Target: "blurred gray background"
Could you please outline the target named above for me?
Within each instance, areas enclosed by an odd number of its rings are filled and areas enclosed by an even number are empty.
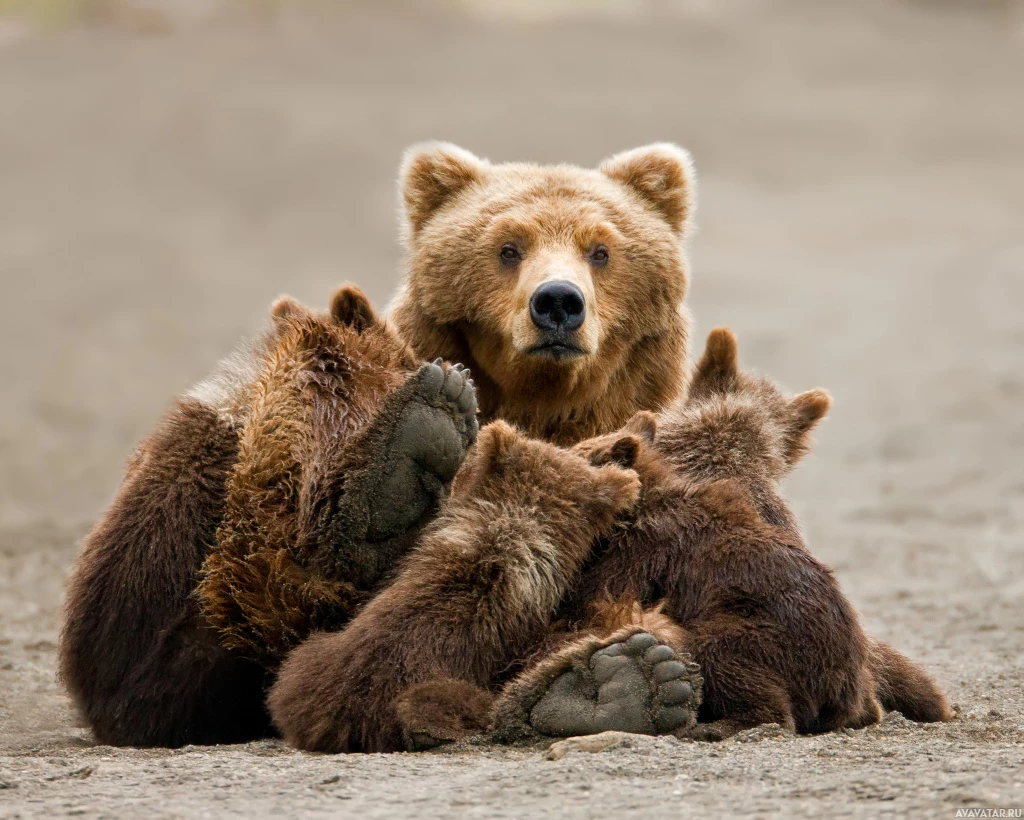
[[[813,456],[791,479],[788,490],[816,553],[832,565],[871,629],[923,660],[962,705],[963,720],[933,734],[908,732],[899,754],[918,755],[919,768],[866,763],[850,748],[822,771],[817,792],[797,785],[832,740],[805,741],[764,796],[768,809],[880,800],[900,809],[960,805],[987,798],[1024,802],[1020,748],[1024,635],[1024,238],[1024,6],[1013,1],[666,0],[662,2],[292,2],[204,0],[0,0],[0,272],[5,300],[0,330],[0,604],[0,744],[22,750],[86,742],[53,678],[60,594],[80,539],[113,495],[126,457],[171,400],[263,322],[269,302],[283,291],[320,307],[338,282],[355,280],[383,307],[400,276],[395,174],[404,147],[421,139],[448,139],[492,160],[566,161],[591,166],[615,151],[662,139],[691,149],[701,179],[690,304],[696,319],[695,353],[709,328],[725,323],[738,331],[743,360],[796,389],[826,386],[836,399]],[[57,799],[44,760],[12,757],[20,798]],[[740,799],[761,753],[751,747],[749,761],[717,776],[724,791],[683,790],[692,801]],[[684,787],[653,776],[636,787],[649,796]],[[130,786],[158,801],[168,796],[145,778]],[[608,807],[617,799],[597,777],[592,798]],[[96,775],[68,792],[98,788]],[[687,766],[711,765],[696,751]],[[181,801],[204,799],[182,786]]]

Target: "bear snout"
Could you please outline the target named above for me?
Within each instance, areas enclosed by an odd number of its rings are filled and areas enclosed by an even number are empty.
[[[529,303],[531,319],[536,327],[542,331],[567,333],[577,331],[583,324],[586,312],[585,298],[581,289],[571,282],[555,280],[542,283],[534,292]]]

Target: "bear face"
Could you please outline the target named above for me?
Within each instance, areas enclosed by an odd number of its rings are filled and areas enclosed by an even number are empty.
[[[658,144],[615,155],[595,170],[568,166],[539,166],[526,163],[492,164],[448,143],[412,148],[401,170],[401,192],[405,211],[406,281],[392,309],[401,334],[423,358],[438,356],[467,363],[476,374],[482,417],[509,419],[534,435],[568,443],[620,427],[636,410],[657,410],[675,398],[682,388],[688,321],[682,307],[688,281],[683,243],[693,208],[694,180],[689,155],[673,145]]]
[[[740,372],[737,365],[737,343],[734,334],[726,328],[716,328],[709,335],[704,354],[698,363],[684,405],[677,411],[667,415],[657,432],[657,448],[677,468],[693,479],[739,478],[773,485],[786,475],[808,452],[811,432],[832,406],[827,390],[815,389],[787,398],[771,380],[752,373]]]
[[[391,326],[377,316],[366,297],[355,286],[343,286],[333,294],[329,312],[324,315],[310,310],[290,297],[282,296],[270,308],[276,336],[276,343],[269,354],[260,379],[263,400],[294,402],[295,406],[281,408],[277,414],[297,422],[307,415],[306,403],[314,401],[332,416],[309,429],[329,430],[335,438],[355,432],[378,410],[384,398],[417,369],[419,363]],[[295,450],[298,443],[292,440],[290,447]],[[278,385],[291,385],[284,390]]]

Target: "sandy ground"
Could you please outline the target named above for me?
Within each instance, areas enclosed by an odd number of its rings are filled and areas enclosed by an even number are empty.
[[[167,19],[147,13],[43,32],[0,17],[0,270],[5,298],[0,343],[0,816],[438,816],[953,815],[955,807],[1024,807],[1024,239],[1024,20],[1016,3],[724,2],[609,3],[599,18],[556,14],[543,2],[453,8],[303,7],[251,19],[193,0]],[[541,751],[467,747],[423,755],[324,757],[293,752],[276,741],[226,748],[135,751],[93,746],[53,677],[62,587],[84,532],[113,496],[125,458],[169,401],[261,322],[269,301],[283,290],[320,305],[338,280],[355,279],[383,304],[398,270],[393,177],[403,146],[424,138],[448,138],[495,159],[594,162],[617,150],[655,140],[674,140],[693,149],[701,175],[700,231],[693,243],[692,304],[700,335],[722,323],[738,331],[745,360],[796,390],[825,385],[837,400],[814,454],[789,482],[789,493],[818,555],[831,564],[871,630],[923,661],[949,691],[960,717],[946,726],[918,727],[896,716],[866,731],[812,738],[781,737],[764,730],[715,746],[645,738],[549,762]]]

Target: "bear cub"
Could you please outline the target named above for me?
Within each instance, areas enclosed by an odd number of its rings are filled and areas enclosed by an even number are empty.
[[[886,644],[868,638],[830,570],[811,555],[776,485],[807,451],[809,432],[829,409],[830,397],[818,389],[788,399],[768,380],[737,371],[736,338],[726,329],[712,331],[684,405],[661,416],[639,413],[623,431],[583,442],[575,448],[596,465],[615,464],[637,470],[643,486],[637,507],[616,525],[561,611],[569,622],[584,620],[587,604],[604,596],[634,600],[646,608],[660,601],[660,612],[675,623],[660,630],[663,642],[694,658],[703,676],[703,698],[696,727],[685,727],[676,734],[714,741],[763,723],[777,723],[791,731],[808,734],[877,723],[882,709],[897,710],[915,721],[946,721],[952,715],[944,696],[926,674]],[[601,666],[640,663],[629,658],[624,642],[587,656],[585,664],[569,652],[547,659],[521,678],[499,706],[498,725],[528,722],[546,734],[577,734],[579,717],[594,698],[597,687],[583,679],[599,673]]]
[[[425,684],[449,706],[459,734],[482,732],[490,721],[490,688],[510,664],[530,653],[547,630],[550,617],[589,556],[592,542],[614,524],[617,514],[633,505],[640,487],[636,474],[613,465],[594,467],[579,456],[547,443],[530,439],[503,422],[495,422],[482,429],[475,449],[469,454],[437,519],[425,529],[416,548],[405,560],[395,580],[378,594],[342,632],[315,634],[287,657],[267,701],[275,724],[290,743],[306,750],[375,752],[417,748],[455,738],[450,735],[416,737],[401,699],[411,687]],[[420,691],[420,706],[434,696]]]
[[[140,444],[111,507],[86,539],[68,586],[59,651],[60,677],[100,742],[114,745],[165,746],[242,742],[272,733],[264,695],[280,656],[313,629],[342,624],[384,578],[434,510],[478,431],[472,382],[463,368],[421,363],[357,288],[344,286],[335,293],[328,314],[314,314],[286,297],[273,305],[273,327],[226,359],[210,377],[176,400],[154,432]]]
[[[240,435],[239,457],[228,479],[224,516],[203,569],[197,595],[205,621],[218,632],[222,645],[273,669],[288,651],[314,631],[340,629],[376,590],[416,540],[420,527],[430,519],[477,434],[476,402],[469,370],[437,361],[420,365],[386,322],[377,317],[363,295],[351,287],[337,292],[329,315],[318,314],[285,297],[272,307],[278,339],[256,382],[252,405]]]

